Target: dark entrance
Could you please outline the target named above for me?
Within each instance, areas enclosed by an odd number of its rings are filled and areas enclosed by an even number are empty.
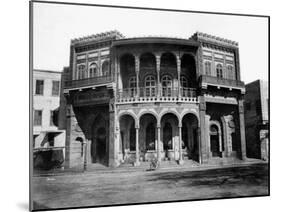
[[[92,126],[92,135],[91,152],[92,162],[95,163],[99,163],[105,165],[109,165],[107,164],[108,160],[107,148],[108,136],[108,131],[107,129],[108,125],[106,120],[100,115],[95,119],[95,120]]]
[[[215,157],[219,157],[221,156],[220,152],[219,143],[219,138],[218,127],[214,125],[212,125],[210,129],[210,138],[211,148],[212,156]]]
[[[172,149],[172,128],[171,124],[167,122],[168,123],[165,123],[163,130],[163,139],[164,147],[164,151],[166,151],[166,153],[167,154],[167,151],[171,149]],[[166,157],[168,156],[166,155]]]
[[[182,132],[183,150],[183,156],[193,160],[199,162],[199,158],[198,133],[198,122],[197,117],[193,114],[187,114],[183,117],[182,122]]]
[[[101,162],[102,163],[106,162],[105,161],[106,149],[106,132],[105,128],[102,127],[97,130],[97,138],[96,142],[97,150],[97,161]]]

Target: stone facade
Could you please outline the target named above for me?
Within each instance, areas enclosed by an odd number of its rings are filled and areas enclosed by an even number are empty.
[[[260,80],[255,81],[250,83],[246,85],[245,104],[245,118],[246,130],[247,152],[247,156],[252,158],[256,158],[266,160],[268,160],[268,155],[269,129],[268,115],[269,111],[268,83],[268,82]]]
[[[246,158],[243,98],[245,91],[244,83],[240,79],[238,43],[197,32],[189,39],[185,39],[161,37],[147,37],[125,38],[120,32],[112,31],[83,38],[72,40],[70,56],[70,67],[64,71],[64,96],[66,100],[66,125],[67,159],[69,167],[81,164],[86,161],[90,163],[99,163],[109,166],[115,167],[125,163],[135,165],[155,159],[160,162],[166,160],[177,161],[180,165],[186,160],[193,160],[199,163],[206,163],[227,158]]]

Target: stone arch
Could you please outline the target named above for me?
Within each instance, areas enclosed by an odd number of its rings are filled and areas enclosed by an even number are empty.
[[[139,117],[137,115],[130,111],[121,111],[118,115],[118,123],[119,123],[122,117],[123,116],[127,115],[130,116],[134,119],[136,129],[137,128],[139,128]]]
[[[199,121],[200,121],[198,113],[195,113],[197,112],[190,110],[189,110],[182,112],[180,115],[180,121],[182,124],[182,121],[185,115],[190,114],[194,115],[197,119],[199,125]]]
[[[141,111],[137,116],[139,121],[140,120],[142,116],[146,114],[150,114],[154,116],[156,120],[157,124],[157,126],[160,126],[159,113],[158,115],[156,111],[147,110],[143,110],[145,111]]]
[[[177,117],[179,126],[181,126],[180,123],[181,120],[180,115],[177,111],[171,110],[163,110],[165,111],[161,111],[159,115],[159,122],[161,122],[162,117],[167,114],[170,113],[176,116]]]

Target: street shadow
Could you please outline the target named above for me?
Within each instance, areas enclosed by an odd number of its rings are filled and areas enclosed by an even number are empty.
[[[225,184],[230,185],[234,185],[239,183],[239,185],[265,185],[265,187],[268,183],[268,169],[267,165],[261,164],[257,164],[244,167],[233,167],[229,168],[215,169],[195,171],[177,171],[161,173],[162,172],[156,172],[152,174],[153,178],[149,179],[149,181],[163,181],[165,184],[181,182],[185,186],[217,186]]]

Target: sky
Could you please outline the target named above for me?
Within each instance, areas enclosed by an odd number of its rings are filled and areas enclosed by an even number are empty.
[[[259,79],[268,80],[268,22],[267,18],[257,17],[251,17],[228,15],[202,14],[198,13],[178,12],[149,10],[116,8],[100,7],[92,6],[70,5],[34,3],[33,30],[33,64],[35,69],[44,69],[48,70],[61,71],[65,66],[69,66],[70,44],[71,39],[112,30],[117,30],[127,37],[134,37],[146,35],[156,35],[186,38],[187,39],[197,31],[198,31],[239,42],[240,65],[241,79],[246,83]]]

